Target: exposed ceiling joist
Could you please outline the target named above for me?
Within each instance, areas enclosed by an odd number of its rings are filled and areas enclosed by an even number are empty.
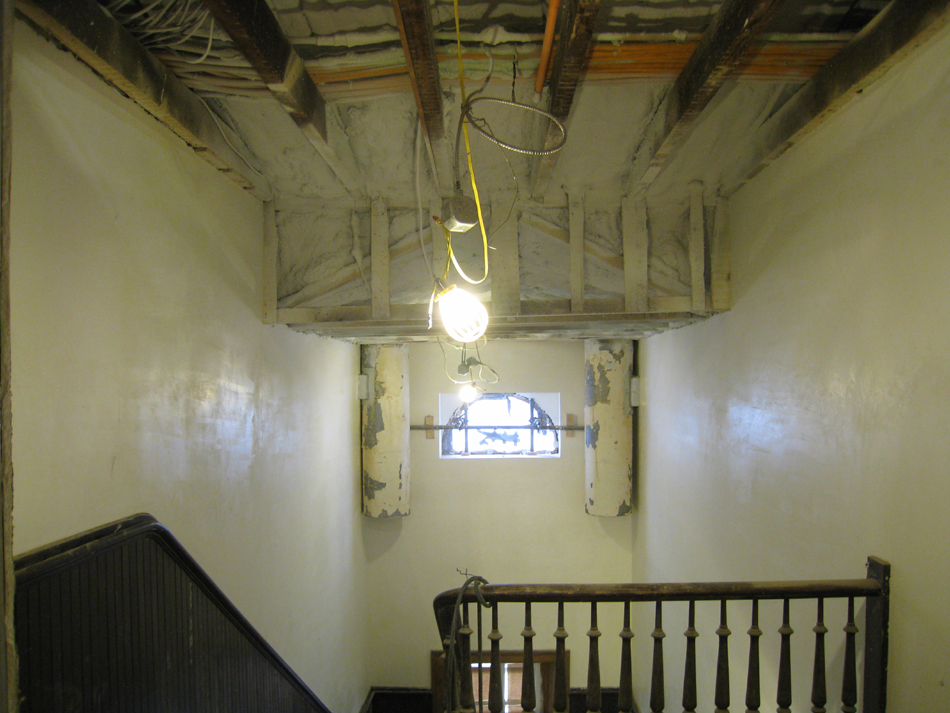
[[[617,308],[620,300],[589,300],[591,311],[572,315],[567,300],[537,302],[521,301],[521,315],[493,315],[486,335],[489,339],[506,338],[542,339],[547,338],[581,338],[598,337],[638,339],[698,321],[702,318],[685,309],[686,305],[675,304],[671,310],[642,313],[598,312],[599,307]],[[370,306],[278,309],[278,323],[288,324],[299,330],[363,343],[433,341],[441,336],[439,327],[428,328],[426,304],[393,305],[392,320],[373,320]]]
[[[270,189],[266,182],[231,145],[239,142],[225,135],[230,129],[218,124],[207,106],[144,48],[129,32],[92,0],[16,0],[16,9],[64,45],[98,73],[130,97],[189,144],[199,155],[245,188],[252,188],[260,197],[268,197]]]
[[[793,97],[761,127],[751,141],[752,149],[745,160],[723,184],[733,192],[821,124],[826,119],[856,96],[898,62],[950,22],[950,0],[894,0]]]
[[[264,0],[204,0],[216,20],[224,29],[264,81],[271,92],[289,113],[303,133],[349,192],[358,195],[363,195],[362,179],[354,161],[345,160],[350,154],[340,155],[332,149],[328,140],[326,105],[303,62],[288,40],[271,10]]]
[[[392,0],[403,48],[423,130],[438,186],[443,196],[452,195],[454,188],[454,179],[450,157],[451,150],[445,135],[445,125],[439,64],[435,48],[430,7],[426,0]]]
[[[561,4],[558,18],[559,38],[552,69],[549,111],[562,122],[567,119],[592,46],[594,26],[601,8],[601,0],[570,0]],[[547,188],[560,154],[554,153],[540,157],[537,163],[534,178],[533,195],[538,198]],[[560,132],[552,121],[546,120],[544,147],[551,148],[560,137]]]
[[[783,0],[726,0],[722,6],[648,126],[636,154],[625,184],[625,193],[641,192],[652,183],[665,166],[675,150],[689,134],[696,119],[718,91],[729,74],[739,63],[752,40],[763,31]]]

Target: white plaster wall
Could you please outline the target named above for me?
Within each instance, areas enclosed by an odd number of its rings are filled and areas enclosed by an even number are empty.
[[[373,685],[429,686],[429,651],[441,648],[431,603],[435,595],[464,583],[456,568],[483,576],[492,583],[622,582],[629,581],[634,517],[598,518],[584,514],[584,437],[564,438],[561,459],[481,459],[464,461],[438,458],[438,440],[426,440],[423,431],[411,432],[411,516],[364,522],[364,537],[372,595],[370,652]],[[481,350],[482,359],[498,371],[502,379],[491,391],[561,392],[561,414],[575,414],[582,423],[584,410],[584,342],[507,342],[491,342]],[[438,393],[456,391],[446,376],[442,353],[437,344],[410,345],[410,422],[421,425],[426,415],[438,416]],[[567,613],[573,687],[586,683],[589,609],[580,605]],[[522,649],[523,609],[502,606],[502,649]],[[533,613],[536,649],[554,649],[555,608],[537,605]],[[604,685],[616,685],[617,656],[604,657]],[[601,640],[601,650],[619,650],[620,639],[608,633]],[[448,349],[450,372],[456,373],[458,353]],[[602,624],[616,619],[618,613],[603,612]],[[620,631],[611,624],[605,631]]]
[[[950,300],[950,34],[944,32],[737,194],[731,205],[734,308],[702,324],[648,339],[642,344],[643,405],[639,517],[634,561],[636,577],[659,581],[862,577],[867,555],[883,556],[893,564],[889,712],[946,709],[950,674],[950,619],[947,612],[950,548]],[[793,609],[793,646],[804,655],[795,670],[797,710],[807,710],[814,608]],[[743,701],[747,617],[733,619],[733,704]],[[761,644],[766,658],[777,659],[777,621],[770,620]],[[763,708],[774,704],[774,676],[763,683]],[[712,707],[711,674],[700,693],[701,706]],[[699,638],[710,647],[715,638],[708,627]],[[828,617],[828,626],[837,633],[844,621]],[[838,644],[829,651],[829,660],[841,658]]]
[[[14,381],[15,547],[19,552],[141,510],[151,512],[174,533],[259,631],[335,712],[357,711],[369,687],[363,633],[364,574],[358,484],[357,347],[261,324],[262,206],[198,158],[171,133],[73,59],[19,25],[17,29],[13,103],[14,121],[12,300]]]

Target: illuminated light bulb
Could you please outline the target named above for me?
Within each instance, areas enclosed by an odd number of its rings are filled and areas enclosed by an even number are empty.
[[[464,384],[460,390],[459,396],[462,401],[466,403],[471,403],[479,396],[480,390],[472,384]]]
[[[449,336],[458,341],[464,343],[472,342],[483,336],[488,326],[488,314],[486,308],[471,294],[453,285],[442,292],[437,299],[443,324]]]

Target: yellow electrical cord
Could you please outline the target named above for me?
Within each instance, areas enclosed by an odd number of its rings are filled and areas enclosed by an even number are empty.
[[[464,69],[461,42],[460,23],[458,0],[453,0],[459,70],[459,75],[461,98],[461,105],[463,109],[463,115],[461,119],[466,151],[466,155],[483,244],[483,275],[481,279],[475,281],[467,275],[457,261],[452,246],[451,233],[437,217],[432,217],[443,229],[447,252],[445,268],[441,280],[436,283],[430,296],[428,315],[428,322],[431,329],[433,305],[441,294],[440,289],[445,292],[451,265],[454,265],[458,273],[465,281],[475,285],[483,283],[487,279],[489,270],[488,249],[488,241],[474,169],[467,123],[464,114],[464,109],[466,98],[464,80]]]
[[[477,281],[468,277],[459,265],[452,249],[450,232],[443,226],[447,243],[447,250],[449,258],[462,278],[472,284],[479,284],[487,280],[489,267],[488,260],[488,241],[473,165],[467,122],[463,114],[462,124],[468,168],[470,173],[471,181],[483,243],[484,269],[483,277]],[[461,98],[461,105],[464,109],[466,100],[460,28],[460,21],[458,0],[453,0],[459,70],[459,75]]]

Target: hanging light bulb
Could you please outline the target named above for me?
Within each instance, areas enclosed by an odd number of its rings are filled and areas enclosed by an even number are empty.
[[[451,285],[436,297],[439,306],[443,324],[449,336],[463,343],[473,342],[483,336],[488,326],[488,314],[486,309],[471,293]]]
[[[481,390],[473,384],[469,383],[462,386],[459,392],[459,398],[466,403],[471,403],[479,397]]]

